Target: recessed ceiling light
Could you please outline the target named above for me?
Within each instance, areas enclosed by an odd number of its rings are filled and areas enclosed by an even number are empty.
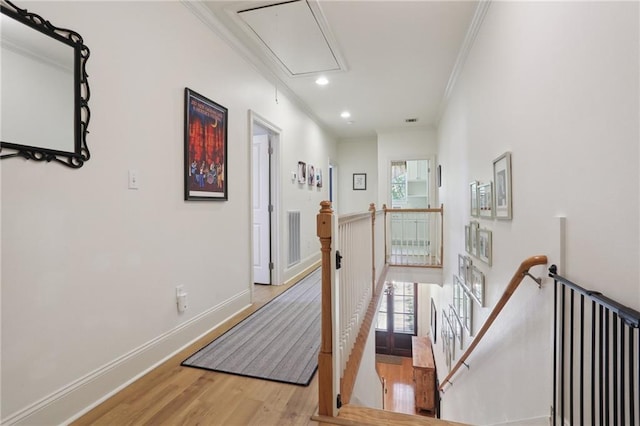
[[[348,118],[352,115],[347,111],[345,111],[341,113],[341,117],[344,118]]]
[[[320,77],[315,81],[318,85],[322,86],[326,85],[330,82],[329,81],[326,77]]]

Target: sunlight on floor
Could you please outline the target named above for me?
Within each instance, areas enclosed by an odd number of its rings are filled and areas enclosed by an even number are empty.
[[[422,411],[416,412],[415,405],[412,358],[402,357],[402,365],[377,362],[376,364],[379,375],[385,378],[387,386],[387,394],[384,396],[385,402],[384,410],[415,415],[422,415],[432,417],[435,415]]]

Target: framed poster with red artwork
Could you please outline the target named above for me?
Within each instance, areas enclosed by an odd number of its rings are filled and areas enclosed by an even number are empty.
[[[212,101],[190,89],[185,87],[185,127],[184,131],[185,149],[185,162],[184,166],[185,184],[184,200],[199,200],[224,201],[228,199],[227,160],[227,143],[228,109]]]

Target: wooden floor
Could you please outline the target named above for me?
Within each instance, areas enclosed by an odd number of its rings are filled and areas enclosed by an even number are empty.
[[[400,413],[425,416],[434,417],[433,413],[416,410],[414,399],[413,369],[412,358],[404,357],[396,357],[403,362],[400,364],[394,364],[377,362],[376,367],[379,375],[385,379],[387,392],[384,396],[385,400],[384,410]]]
[[[318,394],[317,374],[307,387],[260,380],[180,366],[181,362],[195,351],[222,334],[287,288],[286,286],[256,286],[254,290],[254,304],[140,379],[87,413],[72,424],[77,425],[295,425],[325,425],[311,420],[317,409]],[[413,400],[413,393],[399,384],[392,387],[393,406],[407,411]],[[388,381],[394,374],[388,371]],[[407,380],[404,376],[399,381]]]

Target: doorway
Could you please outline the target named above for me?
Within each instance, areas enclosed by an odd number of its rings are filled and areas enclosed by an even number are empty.
[[[376,353],[412,357],[412,337],[417,335],[417,283],[389,282],[385,286],[380,307],[377,318],[376,329]]]
[[[252,187],[251,195],[252,215],[251,227],[253,283],[258,284],[270,285],[278,282],[278,276],[276,268],[278,256],[277,245],[277,218],[277,167],[278,163],[276,154],[280,135],[279,129],[253,113],[251,113],[251,177]]]

